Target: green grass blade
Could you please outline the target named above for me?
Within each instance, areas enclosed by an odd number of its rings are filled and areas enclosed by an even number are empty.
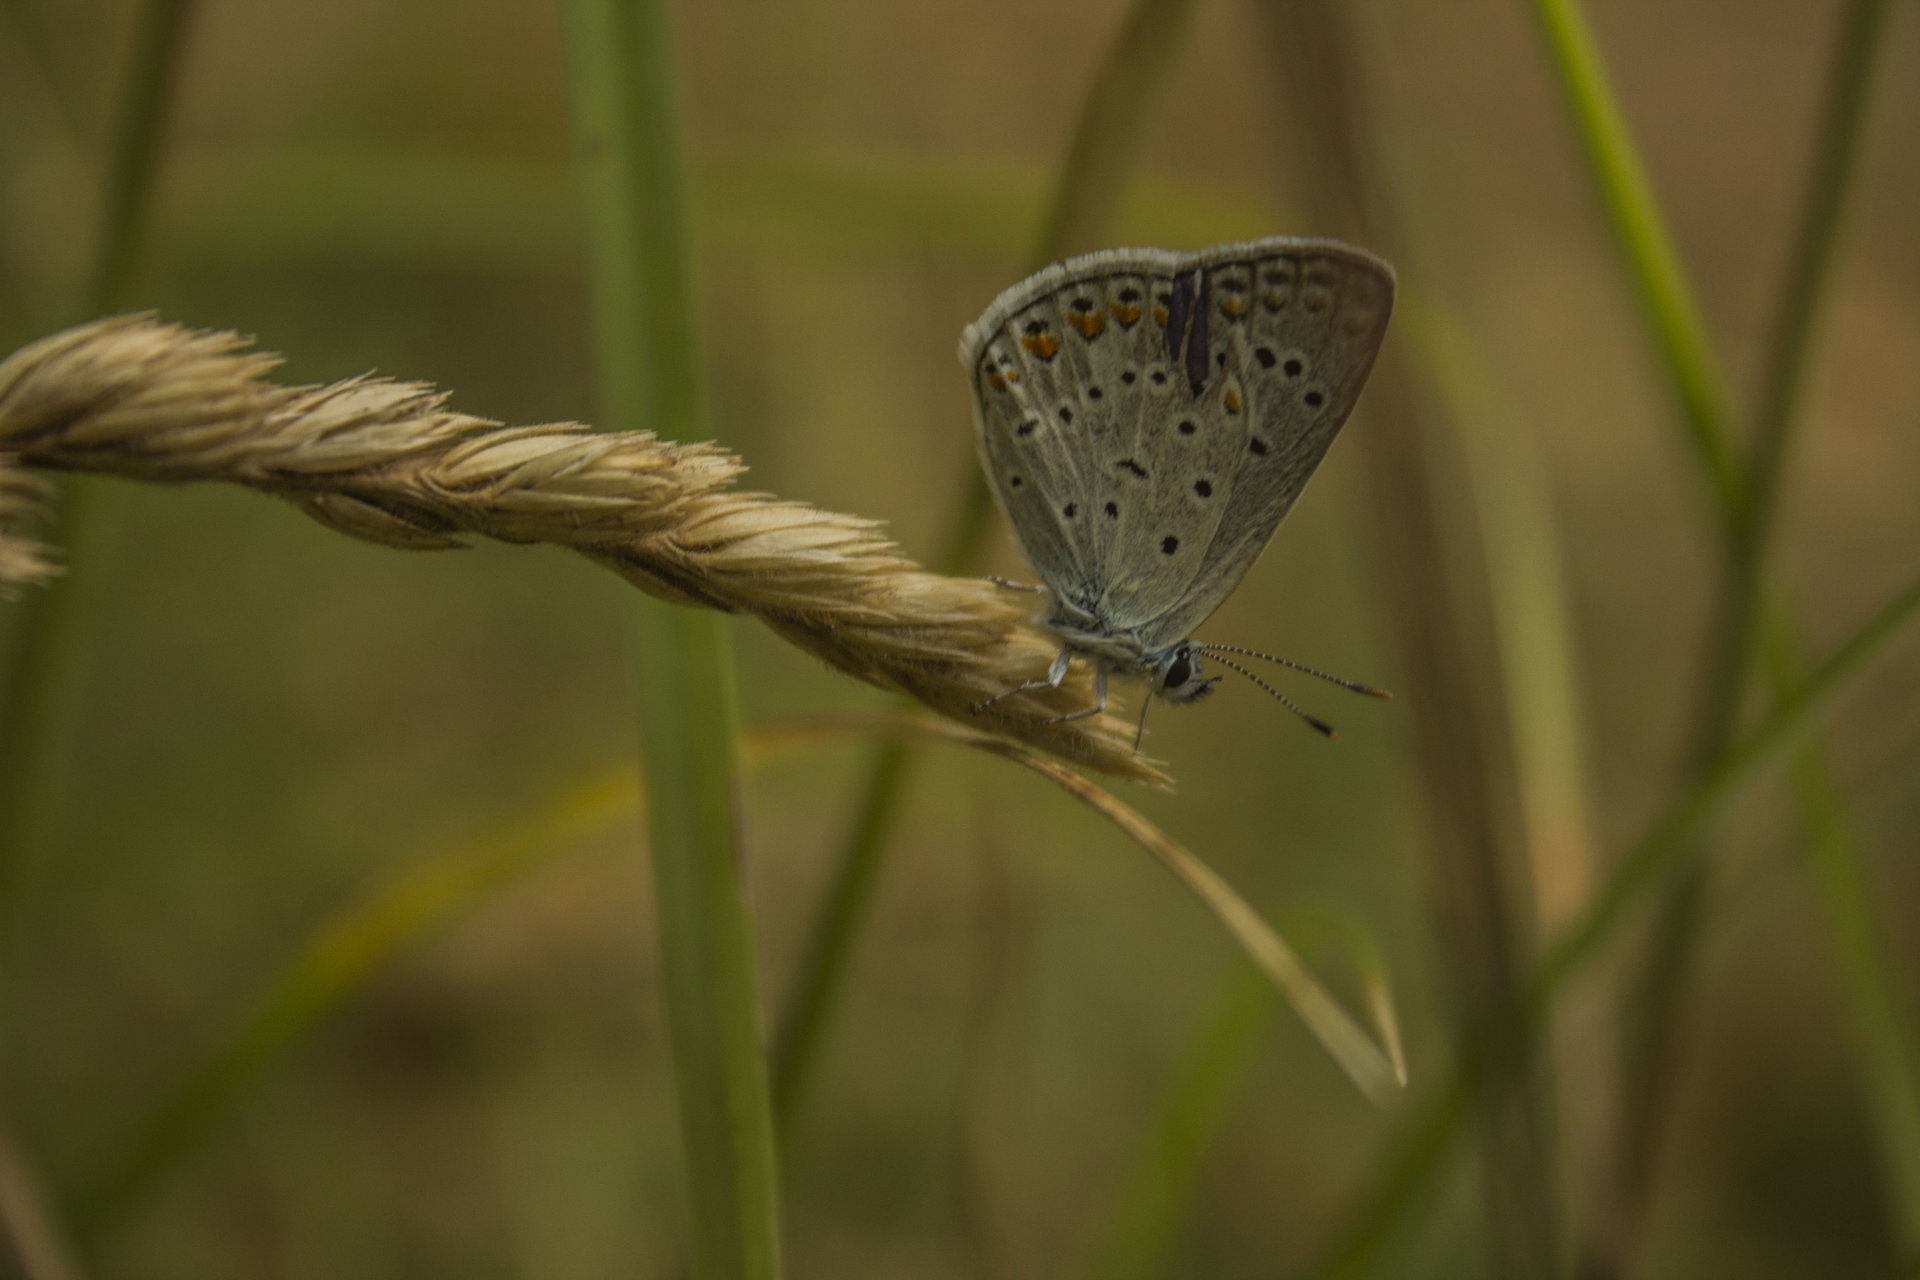
[[[843,988],[854,944],[866,919],[877,884],[886,845],[898,811],[901,786],[911,753],[903,740],[882,743],[874,752],[848,839],[835,862],[834,874],[808,935],[795,984],[783,1012],[770,1069],[773,1107],[783,1134],[790,1129],[801,1096],[816,1064],[831,1006]]]
[[[148,222],[162,135],[170,116],[183,39],[193,8],[191,0],[147,0],[136,14],[127,81],[118,110],[113,151],[106,177],[103,212],[85,309],[89,318],[122,307]]]
[[[1740,667],[1753,645],[1746,637],[1758,630],[1762,664],[1776,700],[1784,698],[1803,670],[1798,639],[1786,613],[1764,608],[1766,569],[1794,423],[1854,173],[1890,5],[1884,0],[1850,0],[1825,87],[1825,105],[1767,358],[1748,471],[1748,517],[1740,532],[1727,612],[1732,615],[1723,664]],[[1800,750],[1790,773],[1810,872],[1846,1006],[1881,1164],[1897,1256],[1908,1266],[1920,1264],[1920,1046],[1913,1026],[1911,993],[1899,979],[1882,918],[1874,909],[1861,837],[1850,820],[1831,767],[1817,743]]]
[[[734,709],[730,647],[720,619],[650,602],[639,609],[635,629],[644,770],[652,794],[650,833],[666,1003],[695,1222],[695,1274],[704,1278],[776,1278],[780,1273],[775,1137],[760,1032],[754,945],[735,853]]]
[[[650,829],[665,995],[694,1221],[694,1272],[704,1280],[777,1277],[781,1271],[774,1130],[761,1045],[754,941],[742,891],[735,825],[737,749],[729,636],[724,618],[637,598],[633,626],[643,769],[651,796]],[[569,0],[565,5],[570,85],[592,251],[595,330],[607,427],[650,430],[668,439],[703,439],[706,426],[667,0]]]
[[[68,739],[81,695],[83,647],[98,609],[89,581],[69,568],[66,574],[27,596],[15,620],[0,679],[0,937],[9,937],[30,855],[66,788],[65,767],[71,755]],[[161,142],[177,80],[189,0],[148,0],[138,8],[105,175],[97,246],[80,310],[89,317],[124,305],[141,235],[146,231]],[[21,1247],[21,1265],[36,1279],[78,1275],[77,1267],[64,1258],[64,1230],[50,1204],[34,1193],[24,1154],[15,1153],[9,1136],[5,1175],[8,1225]],[[52,545],[68,547],[71,564],[86,565],[107,538],[112,513],[96,478],[70,477],[48,535]]]
[[[1607,76],[1596,43],[1577,0],[1529,0],[1544,34],[1559,84],[1566,97],[1590,169],[1650,325],[1682,411],[1696,457],[1721,509],[1737,510],[1743,507],[1742,474],[1732,434],[1733,417],[1696,302]]]
[[[1750,573],[1756,578],[1764,561],[1763,547],[1773,525],[1791,434],[1856,162],[1870,97],[1876,55],[1881,45],[1890,6],[1887,0],[1851,0],[1826,86],[1826,103],[1807,182],[1807,188],[1764,368],[1764,383],[1747,472]]]
[[[1811,879],[1821,910],[1873,1123],[1870,1127],[1882,1166],[1883,1186],[1897,1259],[1909,1270],[1920,1261],[1920,1054],[1911,1017],[1912,992],[1900,979],[1881,912],[1876,909],[1861,840],[1852,823],[1824,752],[1812,743],[1797,752],[1789,772]],[[1764,640],[1764,659],[1775,690],[1790,688],[1803,666],[1789,630],[1776,612]]]
[[[1759,630],[1763,666],[1775,697],[1783,697],[1802,669],[1797,636],[1784,612],[1763,610],[1768,549],[1786,469],[1791,433],[1864,127],[1875,63],[1890,6],[1883,0],[1852,0],[1844,18],[1826,89],[1826,105],[1768,354],[1749,471],[1749,519],[1740,531],[1722,661],[1727,669],[1745,665],[1752,631]],[[1882,916],[1875,910],[1861,837],[1851,821],[1825,753],[1811,744],[1797,755],[1790,773],[1811,880],[1834,959],[1835,977],[1846,1008],[1883,1174],[1883,1185],[1898,1258],[1920,1263],[1920,1049],[1913,1026],[1911,993],[1899,979]]]
[[[1573,973],[1590,960],[1630,907],[1684,855],[1681,846],[1706,824],[1759,771],[1797,743],[1836,696],[1920,614],[1920,578],[1897,593],[1776,706],[1759,727],[1734,748],[1619,861],[1576,925],[1563,934],[1546,954],[1529,991],[1529,1007],[1536,1017],[1542,1015]]]
[[[1331,1247],[1306,1274],[1316,1277],[1362,1276],[1396,1236],[1404,1219],[1430,1186],[1452,1146],[1489,1055],[1511,1053],[1539,1031],[1566,988],[1616,934],[1624,919],[1664,880],[1701,852],[1698,836],[1766,767],[1806,739],[1823,710],[1878,656],[1920,617],[1920,578],[1894,596],[1789,695],[1707,775],[1666,808],[1639,841],[1622,857],[1579,917],[1547,951],[1529,983],[1520,1021],[1500,1043],[1484,1046],[1479,1057],[1470,1058],[1404,1128],[1394,1152]]]
[[[1152,123],[1188,42],[1196,6],[1193,0],[1136,0],[1098,68],[1082,109],[1033,254],[1034,268],[1097,243],[1111,224]],[[914,749],[902,740],[879,747],[861,783],[858,801],[825,896],[808,932],[800,967],[782,1011],[772,1068],[774,1103],[783,1131],[790,1125],[814,1066],[879,878]],[[937,564],[941,573],[965,574],[977,563],[989,524],[992,500],[978,467],[968,466]]]
[[[1638,282],[1722,520],[1728,556],[1693,738],[1694,768],[1707,771],[1730,742],[1760,632],[1776,654],[1797,647],[1788,622],[1761,616],[1766,548],[1772,531],[1793,420],[1866,113],[1872,70],[1887,18],[1885,0],[1853,0],[1845,14],[1826,88],[1823,115],[1767,358],[1750,464],[1729,476],[1726,459],[1733,457],[1729,425],[1692,302],[1575,0],[1535,0],[1617,238]],[[1819,751],[1811,746],[1796,773],[1796,787],[1827,924],[1856,1019],[1856,1041],[1868,1059],[1888,1051],[1887,1027],[1907,1024],[1891,975],[1867,976],[1888,947],[1863,941],[1860,929],[1879,930],[1870,913],[1849,911],[1834,886],[1862,881],[1862,857]],[[1623,1150],[1630,1187],[1643,1187],[1657,1137],[1680,993],[1704,909],[1704,883],[1684,881],[1658,927],[1634,1005]],[[1920,1082],[1910,1052],[1862,1063],[1882,1123],[1874,1127],[1884,1147],[1906,1148],[1914,1131],[1907,1118],[1920,1106]],[[1901,1203],[1894,1216],[1903,1223],[1920,1222],[1920,1204],[1903,1169],[1920,1169],[1920,1147],[1884,1152]],[[1773,662],[1775,696],[1791,686],[1795,667]],[[1905,1101],[1893,1097],[1895,1077],[1904,1078]],[[1905,1249],[1920,1243],[1903,1227]]]
[[[13,880],[26,847],[35,842],[37,822],[62,788],[60,766],[68,754],[63,735],[79,696],[78,648],[90,628],[87,619],[93,611],[80,574],[71,570],[23,600],[0,680],[0,900],[0,929],[13,905]],[[147,0],[138,8],[104,181],[96,252],[80,308],[86,318],[126,305],[131,275],[148,222],[154,178],[179,70],[182,39],[191,9],[190,0]],[[63,485],[63,498],[47,538],[51,545],[66,547],[71,561],[82,566],[105,540],[110,512],[101,512],[100,480],[70,476]]]

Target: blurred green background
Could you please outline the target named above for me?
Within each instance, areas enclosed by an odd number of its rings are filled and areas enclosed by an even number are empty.
[[[634,753],[621,583],[549,549],[406,555],[352,543],[250,493],[108,484],[75,563],[71,712],[40,745],[44,783],[10,853],[0,989],[0,1108],[57,1213],[76,1217],[142,1125],[324,927],[418,867],[532,816]],[[1362,1101],[1293,1018],[1250,998],[1233,944],[1162,871],[1099,819],[1002,760],[931,746],[909,774],[893,848],[818,1070],[781,1151],[791,1275],[1044,1277],[1088,1273],[1144,1129],[1212,1026],[1250,1007],[1161,1275],[1271,1277],[1305,1265],[1332,1233],[1399,1118]],[[959,330],[1024,270],[1083,98],[1127,5],[705,0],[676,11],[715,437],[749,461],[755,488],[885,520],[910,554],[931,561],[974,461]],[[370,979],[106,1219],[85,1222],[84,1258],[99,1277],[684,1275],[686,1209],[640,820],[631,814],[488,893]],[[1570,663],[1574,791],[1511,889],[1528,933],[1546,933],[1679,786],[1716,583],[1716,529],[1527,11],[1509,0],[1369,0],[1350,6],[1386,182],[1409,246],[1391,349],[1431,363],[1435,327],[1456,344],[1428,386],[1461,381],[1457,509],[1476,521],[1497,591],[1515,552],[1537,562],[1527,590]],[[581,210],[572,175],[561,20],[537,0],[202,0],[189,6],[151,204],[123,305],[257,336],[301,383],[371,371],[438,382],[463,410],[517,423],[596,417]],[[1725,822],[1640,1260],[1644,1275],[1894,1275],[1897,1233],[1828,946],[1784,795],[1764,784]],[[1330,746],[1247,686],[1153,723],[1176,793],[1122,792],[1280,924],[1329,909],[1361,921],[1385,956],[1417,1090],[1442,1076],[1457,1036],[1436,943],[1406,700],[1372,705],[1299,680],[1285,687],[1343,731]],[[1920,11],[1893,5],[1783,498],[1777,578],[1815,653],[1836,644],[1920,566]],[[1592,0],[1591,17],[1744,418],[1750,414],[1842,5],[1801,0]],[[79,320],[137,7],[123,0],[13,0],[0,6],[0,348]],[[1315,234],[1313,181],[1275,141],[1288,101],[1260,5],[1205,2],[1108,242],[1186,248],[1271,233]],[[1370,430],[1366,397],[1315,486],[1207,634],[1397,688],[1385,588],[1352,437]],[[1899,977],[1920,959],[1920,652],[1909,642],[1849,689],[1827,737]],[[854,739],[754,765],[743,818],[765,996],[780,1002],[871,751]],[[1604,985],[1588,983],[1594,1017],[1562,1029],[1557,1166],[1575,1223],[1600,1217],[1584,1151],[1609,1122]],[[887,700],[738,621],[741,700],[747,724],[887,709]],[[1478,1177],[1462,1160],[1389,1250],[1384,1275],[1479,1275],[1487,1248]],[[1351,1000],[1337,948],[1307,952]],[[991,568],[1026,576],[997,527]]]

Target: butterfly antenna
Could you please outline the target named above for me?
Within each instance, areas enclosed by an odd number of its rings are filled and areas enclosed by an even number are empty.
[[[1133,750],[1137,753],[1144,738],[1144,731],[1148,712],[1152,704],[1152,696],[1150,692],[1143,695],[1141,711]]]
[[[1330,739],[1337,739],[1337,733],[1332,726],[1309,714],[1250,670],[1228,659],[1215,657],[1221,665],[1237,672],[1247,678],[1320,733]]]
[[[1389,691],[1339,677],[1296,662],[1261,652],[1235,646],[1207,644],[1195,645],[1202,653],[1228,652],[1261,659],[1301,672],[1360,694],[1381,699],[1392,699]]]

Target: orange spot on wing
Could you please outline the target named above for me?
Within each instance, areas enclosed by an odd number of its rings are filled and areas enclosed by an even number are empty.
[[[1115,301],[1110,304],[1111,314],[1125,327],[1130,327],[1137,322],[1143,312],[1139,305]]]
[[[1224,396],[1224,403],[1226,410],[1229,414],[1237,414],[1241,411],[1242,405],[1241,399],[1237,388],[1230,386],[1226,389]]]
[[[1244,296],[1233,294],[1223,294],[1220,301],[1220,308],[1223,314],[1231,318],[1238,318],[1244,315],[1248,309],[1248,303]]]
[[[1084,313],[1075,312],[1068,315],[1069,322],[1090,342],[1103,331],[1106,321],[1106,316],[1097,310]]]
[[[1042,360],[1051,360],[1057,352],[1059,343],[1052,335],[1043,332],[1021,337],[1021,345],[1029,352]]]
[[[1160,306],[1156,306],[1153,311],[1153,317],[1156,324],[1160,327],[1165,328],[1169,322],[1169,313],[1167,309]]]

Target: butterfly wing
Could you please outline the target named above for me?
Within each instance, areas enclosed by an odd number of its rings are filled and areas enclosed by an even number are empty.
[[[1097,606],[1116,566],[1112,552],[1119,521],[1117,459],[1130,456],[1145,422],[1163,412],[1173,387],[1165,367],[1163,326],[1156,323],[1152,294],[1157,281],[1163,288],[1178,255],[1143,249],[1095,254],[1049,268],[1005,291],[963,335],[960,355],[973,380],[977,441],[985,474],[1029,563],[1056,595],[1088,611]]]
[[[972,373],[981,461],[1028,560],[1054,592],[1154,650],[1184,638],[1239,584],[1310,477],[1358,395],[1384,332],[1393,294],[1392,270],[1371,256],[1331,241],[1275,238],[1184,255],[1155,250],[1108,250],[1050,268],[1007,290],[963,336],[960,357]]]
[[[1380,346],[1392,307],[1395,283],[1391,267],[1370,255],[1336,242],[1277,239],[1211,250],[1200,256],[1205,286],[1198,292],[1208,309],[1211,377],[1195,398],[1200,429],[1216,431],[1222,445],[1191,466],[1170,468],[1170,489],[1207,482],[1218,514],[1192,573],[1173,596],[1140,602],[1153,615],[1131,625],[1149,651],[1189,638],[1237,586],[1267,545],[1318,467],[1361,392]],[[1144,557],[1154,548],[1133,546],[1126,553]]]

